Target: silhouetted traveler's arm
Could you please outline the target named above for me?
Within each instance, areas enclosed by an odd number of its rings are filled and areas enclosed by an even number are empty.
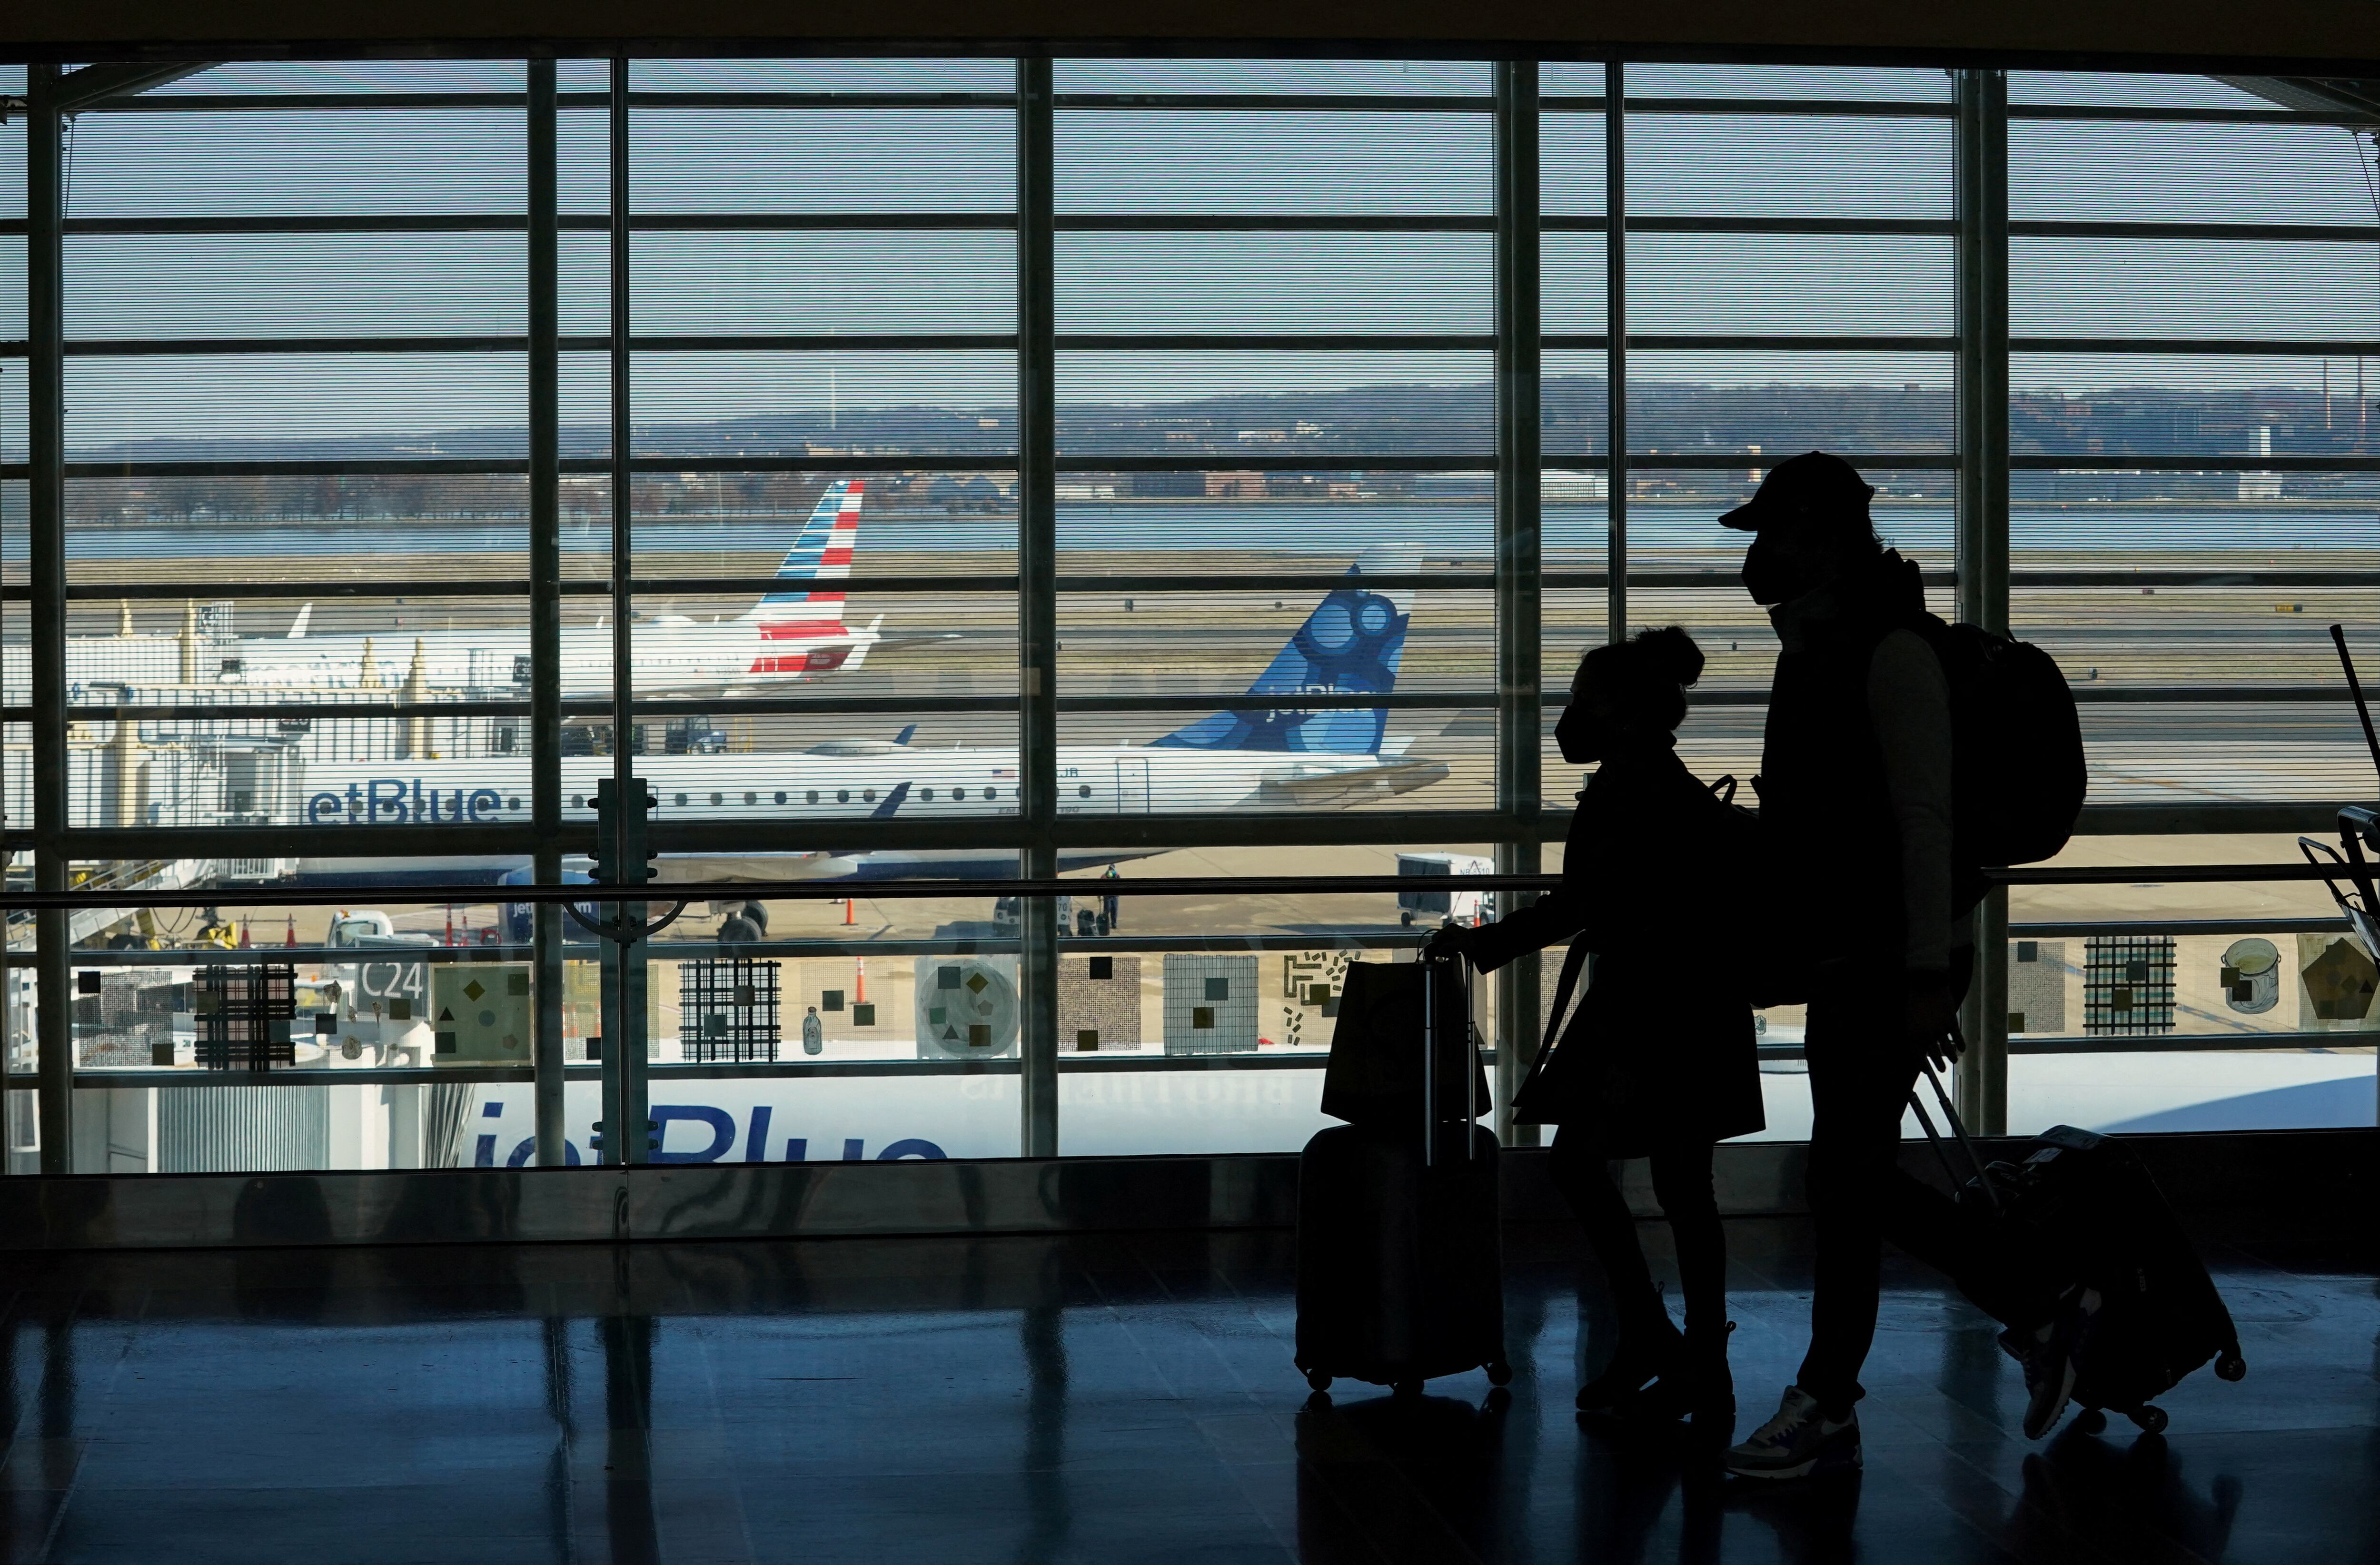
[[[1523,953],[1569,940],[1585,927],[1586,920],[1583,901],[1569,893],[1566,888],[1549,893],[1487,926],[1457,931],[1452,944],[1482,973],[1492,972]]]
[[[1949,985],[1952,935],[1952,730],[1948,687],[1937,655],[1917,633],[1901,628],[1880,641],[1870,663],[1866,693],[1871,721],[1879,743],[1900,851],[1905,940],[1900,958],[1909,981],[1907,1025],[1912,1045],[1927,1049],[1949,1032],[1954,1003]]]

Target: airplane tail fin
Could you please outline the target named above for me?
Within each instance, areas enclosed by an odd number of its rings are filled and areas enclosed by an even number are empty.
[[[1386,695],[1393,689],[1410,622],[1412,589],[1374,590],[1365,578],[1417,571],[1420,556],[1419,545],[1388,545],[1366,549],[1248,689],[1249,697],[1281,697],[1281,706],[1214,712],[1155,742],[1159,746],[1365,755],[1381,753],[1389,714],[1385,708],[1337,707],[1317,710],[1297,705],[1298,697],[1317,694]]]
[[[782,588],[767,594],[741,619],[756,625],[763,646],[750,671],[754,674],[819,674],[841,668],[856,649],[844,620],[847,579],[856,540],[864,487],[862,480],[839,480],[829,485],[776,574]]]
[[[848,578],[858,532],[864,488],[863,480],[839,480],[829,485],[775,574],[781,587],[764,596],[744,618],[759,623],[767,638],[790,639],[841,633],[845,598],[843,585]]]

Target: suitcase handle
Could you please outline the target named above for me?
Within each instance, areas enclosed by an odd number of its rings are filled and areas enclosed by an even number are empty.
[[[1435,1071],[1437,1004],[1435,992],[1438,964],[1424,957],[1422,961],[1424,989],[1424,1015],[1422,1032],[1423,1164],[1426,1169],[1434,1166],[1435,1140]]]
[[[1967,1132],[1931,1061],[1921,1061],[1922,1074],[1931,1086],[1945,1119],[1973,1171],[1973,1182],[1982,1189],[1996,1216],[2004,1215],[2000,1197],[1972,1144]],[[1941,1135],[1913,1086],[1909,1096],[1910,1103],[1955,1191],[1963,1182],[1951,1164]]]
[[[1424,984],[1423,1056],[1424,1167],[1434,1167],[1437,1127],[1435,1101],[1438,1007],[1436,989],[1440,966],[1451,965],[1458,975],[1464,972],[1460,956],[1449,964],[1424,954],[1420,957]],[[1465,1058],[1462,1061],[1465,1099],[1464,1137],[1466,1161],[1477,1159],[1477,1146],[1474,1131],[1477,1116],[1477,1064],[1475,1041],[1470,1037],[1469,1015],[1466,1004],[1464,1028]]]

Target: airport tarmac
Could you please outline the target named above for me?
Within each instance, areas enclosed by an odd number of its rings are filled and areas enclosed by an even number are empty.
[[[2111,701],[2133,686],[2199,685],[2343,691],[2325,627],[2335,618],[2369,623],[2380,599],[2370,588],[2021,588],[2013,606],[2016,627],[2058,655],[2082,699],[2098,802],[2354,797],[2374,783],[2345,700]],[[1235,694],[1257,675],[1312,604],[1313,592],[1100,590],[1068,591],[1060,598],[1059,695],[1110,699]],[[1013,698],[1017,685],[1014,600],[1005,592],[869,593],[869,575],[1013,573],[1011,553],[917,553],[881,539],[863,544],[849,614],[856,625],[882,613],[889,643],[856,669],[775,693],[868,699]],[[1419,594],[1397,685],[1402,697],[1445,696],[1448,707],[1398,710],[1390,732],[1451,769],[1448,779],[1397,807],[1480,808],[1491,793],[1492,721],[1480,698],[1494,687],[1493,597],[1484,589]],[[1711,660],[1682,744],[1697,770],[1746,776],[1756,768],[1760,709],[1725,704],[1766,686],[1776,646],[1764,616],[1730,581],[1739,556],[1726,551],[1666,552],[1661,568],[1709,573],[1711,588],[1639,588],[1631,598],[1633,624],[1685,623]],[[387,597],[327,599],[314,605],[310,632],[383,636],[382,680],[399,678],[410,636],[425,629],[519,628],[526,601],[402,594],[397,583],[455,574],[455,558],[398,550],[371,557]],[[799,710],[726,721],[730,751],[762,756],[844,737],[885,738],[915,718],[920,746],[1004,744],[1013,723],[1001,713],[804,716]],[[319,576],[323,563],[303,556],[231,555],[209,563],[165,559],[84,562],[85,576],[186,582],[196,599],[233,598],[240,634],[278,636],[295,620],[298,601],[236,599],[240,581]],[[1235,548],[1068,552],[1060,570],[1076,580],[1130,572],[1200,577],[1219,571],[1335,573],[1342,555]],[[2155,571],[2365,568],[2366,551],[2126,550],[2029,562],[2047,568]],[[1577,652],[1604,637],[1604,591],[1559,588],[1546,594],[1544,679],[1559,690]],[[181,601],[80,600],[70,610],[70,635],[113,636],[126,613],[143,637],[179,632]],[[1180,714],[1062,713],[1062,744],[1143,744],[1181,722]],[[775,554],[651,552],[639,555],[639,576],[770,573]],[[645,593],[638,612],[705,619],[743,613],[750,597]],[[608,610],[601,598],[567,599],[565,624],[594,625]],[[608,668],[570,670],[573,692],[602,691]],[[1423,569],[1478,571],[1479,558],[1431,553]],[[1549,763],[1548,796],[1574,790],[1573,777]]]
[[[2060,658],[2081,694],[2096,803],[2362,799],[2380,789],[2345,700],[2131,703],[2093,698],[2128,686],[2183,683],[2340,689],[2325,627],[2333,616],[2369,622],[2377,595],[2369,588],[2021,588],[2014,618]],[[189,553],[87,553],[73,564],[78,585],[172,580],[199,600],[234,599],[242,635],[276,635],[295,618],[297,601],[237,600],[244,581],[316,579],[368,569],[385,596],[317,602],[311,629],[386,634],[394,667],[411,631],[520,625],[527,605],[517,599],[420,598],[403,583],[504,573],[511,555],[405,547],[404,529],[358,523],[340,532],[346,549],[274,551],[274,540],[309,536],[304,527],[232,528],[236,545],[201,558],[208,527],[187,528]],[[1154,592],[1122,587],[1067,592],[1060,600],[1059,694],[1111,699],[1234,694],[1255,678],[1312,605],[1313,591]],[[867,522],[851,591],[854,624],[880,613],[892,637],[859,668],[786,691],[796,709],[803,698],[1013,698],[1016,687],[1014,599],[1008,592],[870,593],[869,576],[1006,576],[1015,568],[1012,551],[913,548],[896,512]],[[1494,713],[1476,699],[1494,687],[1492,595],[1479,589],[1419,593],[1397,685],[1401,696],[1445,695],[1448,706],[1393,710],[1388,731],[1417,758],[1445,762],[1447,779],[1388,802],[1397,810],[1479,809],[1492,802]],[[1688,764],[1705,777],[1756,771],[1764,710],[1730,700],[1766,686],[1776,645],[1764,615],[1730,581],[1740,552],[1664,544],[1645,550],[1649,568],[1709,574],[1711,587],[1637,588],[1632,622],[1688,624],[1712,661],[1680,743]],[[748,786],[766,782],[775,757],[844,738],[885,740],[914,721],[917,748],[1014,745],[1014,718],[1003,712],[809,714],[798,711],[721,718],[727,748],[717,766]],[[2143,886],[2022,890],[2014,917],[2320,916],[2329,905],[2317,886]],[[1313,548],[1255,547],[1235,532],[1213,547],[1069,548],[1059,567],[1069,579],[1173,574],[1191,580],[1218,572],[1334,574],[1345,564],[1322,528]],[[1238,906],[1129,904],[1142,929],[1198,934],[1394,926],[1387,899],[1318,899]],[[2125,549],[2032,551],[2024,568],[2159,571],[2368,569],[2366,549]],[[685,548],[676,519],[639,519],[660,540],[638,551],[639,577],[770,574],[800,516],[735,518],[739,548]],[[1302,870],[1391,873],[1391,848],[1214,849],[1167,854],[1126,864],[1125,875]],[[2293,840],[2090,838],[2069,850],[2076,862],[2295,859]],[[1603,638],[1604,590],[1559,588],[1547,592],[1545,679],[1559,689],[1576,651]],[[1061,744],[1146,744],[1196,713],[1062,712]],[[856,903],[887,938],[987,916],[987,910],[868,900]],[[704,618],[747,609],[750,596],[645,593],[639,612]],[[91,598],[70,606],[70,635],[112,636],[128,606]],[[177,633],[182,601],[144,600],[128,605],[140,635]],[[1547,722],[1545,797],[1564,804],[1582,776],[1555,755]],[[1422,569],[1483,572],[1488,561],[1459,542],[1427,553]],[[777,908],[776,932],[842,915],[839,904]],[[607,609],[600,597],[566,599],[566,622],[592,625]],[[1260,506],[1289,525],[1330,506]],[[567,553],[574,576],[601,567],[600,552]]]

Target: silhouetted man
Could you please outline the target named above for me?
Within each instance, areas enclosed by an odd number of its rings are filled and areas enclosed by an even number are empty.
[[[1858,1376],[1876,1332],[1882,1238],[1949,1273],[1979,1305],[2013,1328],[2006,1342],[2026,1364],[2029,1384],[2041,1377],[2048,1303],[2021,1282],[1997,1235],[1897,1166],[1902,1110],[1924,1059],[1946,1064],[1956,1055],[1955,1013],[1973,966],[1972,934],[1952,914],[1952,726],[1949,685],[1929,639],[1920,571],[1876,538],[1868,511],[1873,491],[1842,459],[1815,451],[1781,463],[1724,525],[1755,534],[1742,567],[1745,589],[1768,611],[1780,640],[1757,784],[1761,815],[1780,880],[1766,898],[1778,926],[1805,932],[1810,996],[1805,1046],[1814,1113],[1808,1175],[1816,1236],[1811,1347],[1776,1417],[1729,1453],[1728,1468],[1745,1476],[1784,1478],[1859,1466]]]

